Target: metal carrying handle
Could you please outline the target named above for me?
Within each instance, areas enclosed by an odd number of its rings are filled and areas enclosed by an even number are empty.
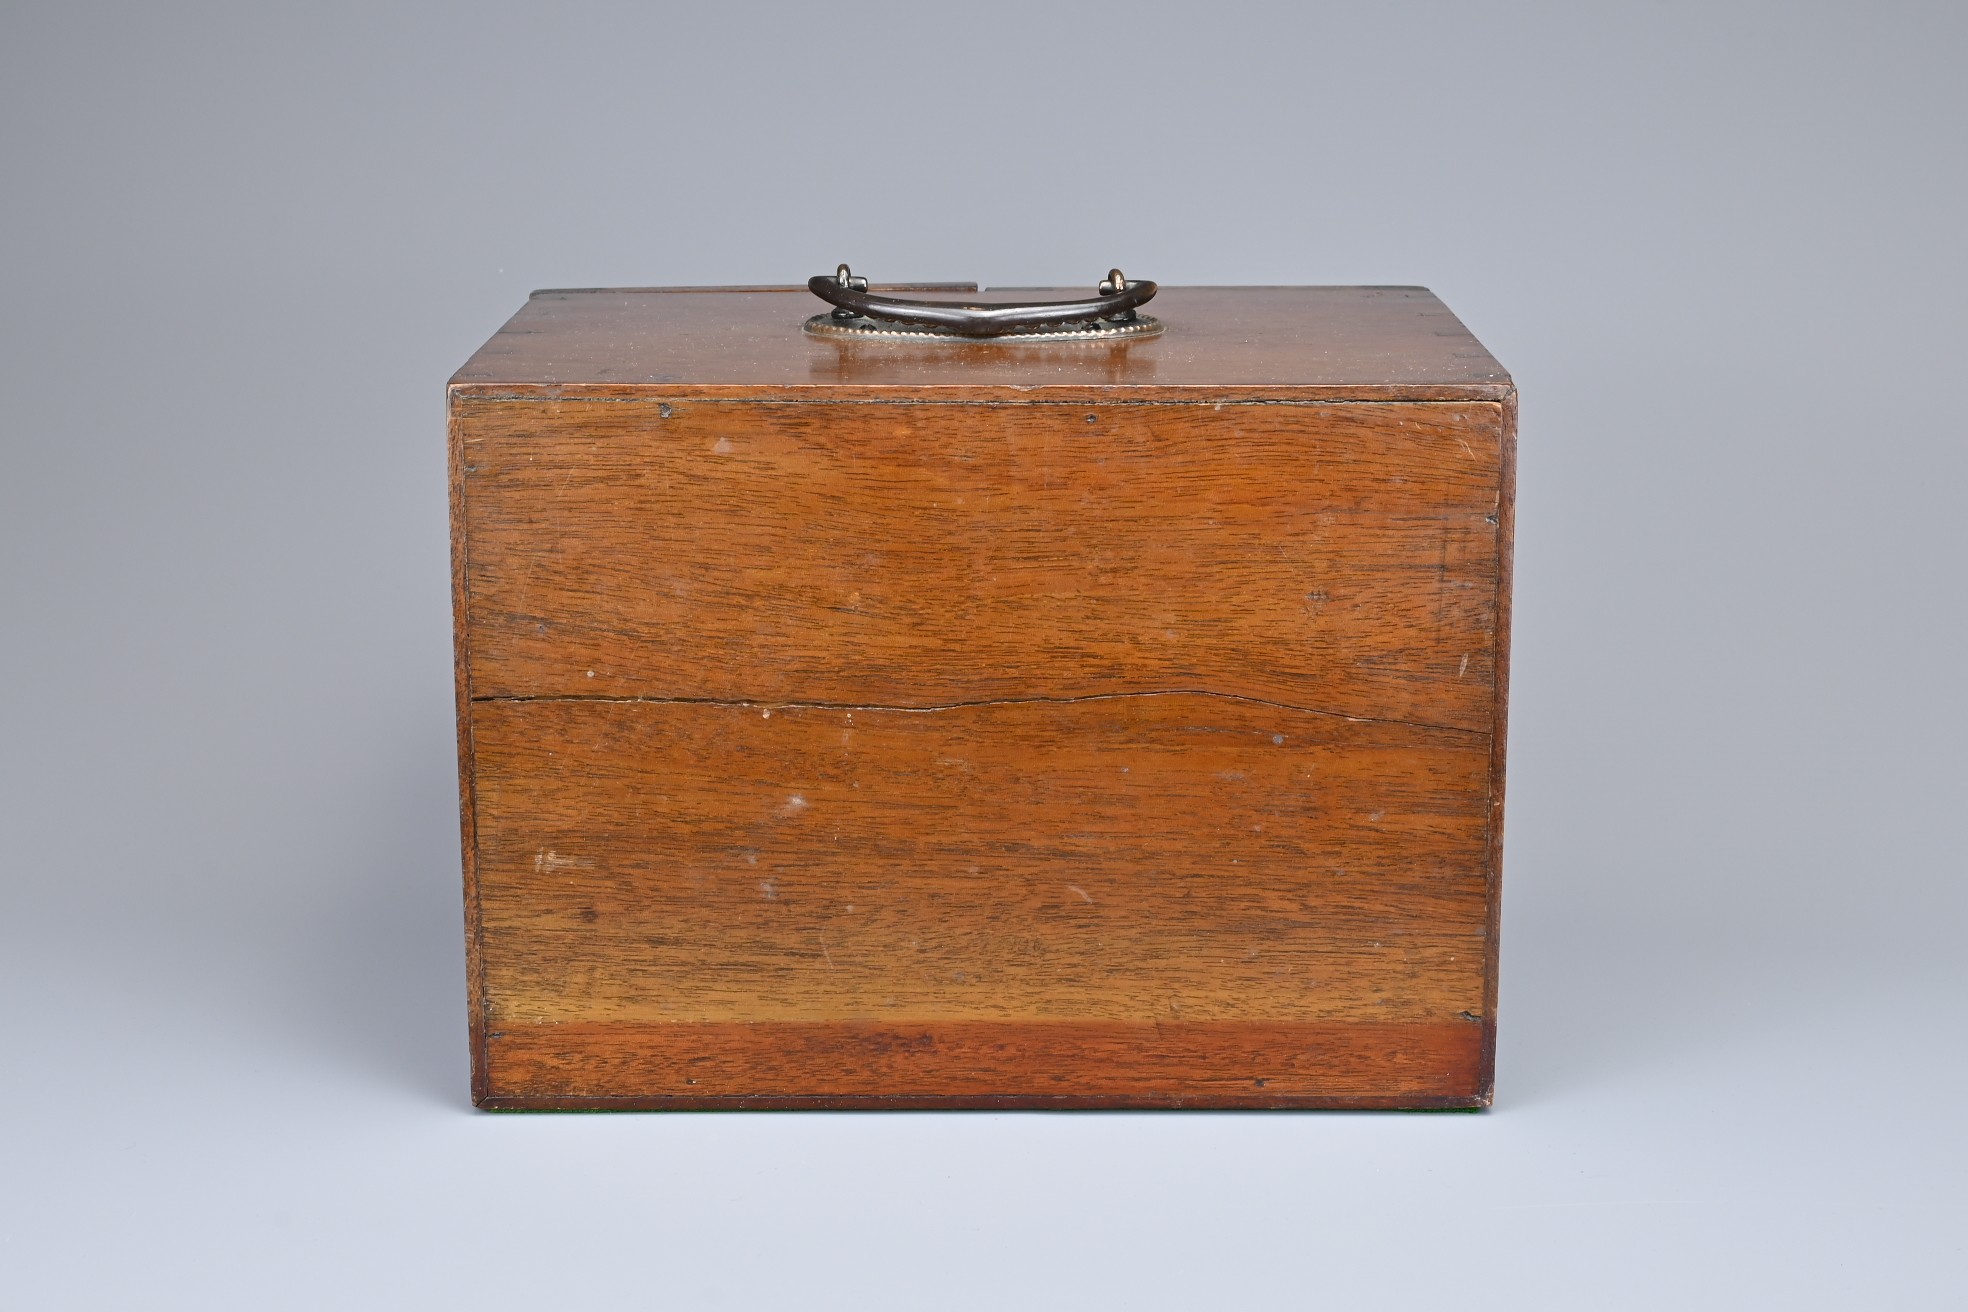
[[[1107,280],[1098,285],[1099,297],[1080,300],[997,305],[921,301],[869,293],[867,279],[853,275],[848,265],[841,264],[834,275],[815,276],[807,283],[812,293],[835,306],[834,319],[865,318],[924,325],[966,337],[985,338],[1048,326],[1102,320],[1125,323],[1135,318],[1135,309],[1155,296],[1158,288],[1154,281],[1128,281],[1118,268],[1110,271]]]

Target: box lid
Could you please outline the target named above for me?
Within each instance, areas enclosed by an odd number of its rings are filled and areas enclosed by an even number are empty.
[[[451,380],[454,389],[477,394],[554,397],[628,395],[766,395],[891,396],[902,390],[963,389],[967,396],[1040,394],[1059,401],[1125,389],[1142,399],[1179,399],[1202,388],[1251,398],[1405,400],[1502,399],[1513,390],[1509,375],[1432,292],[1420,287],[1337,286],[1331,287],[1164,287],[1146,309],[1167,326],[1159,336],[1110,342],[1039,342],[840,340],[804,334],[803,321],[826,307],[803,288],[634,288],[539,291]],[[963,299],[1011,301],[1074,297],[1086,289],[997,289]]]

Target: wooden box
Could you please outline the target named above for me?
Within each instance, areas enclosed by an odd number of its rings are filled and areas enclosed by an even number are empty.
[[[1152,307],[1165,333],[1127,342],[1022,344],[825,340],[800,331],[817,304],[802,288],[538,292],[449,384],[457,670],[474,1101],[491,1108],[896,1107],[1475,1107],[1489,1103],[1493,1067],[1515,404],[1510,378],[1435,297],[1418,287],[1165,288]]]

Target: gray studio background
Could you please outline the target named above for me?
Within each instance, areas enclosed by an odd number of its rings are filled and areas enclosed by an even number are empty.
[[[18,1308],[781,1307],[1963,1307],[1965,894],[1963,358],[1968,349],[1962,9],[1936,5],[893,5],[12,5],[0,14],[0,1303]],[[1427,283],[1514,372],[1524,395],[1499,1100],[1487,1115],[481,1115],[467,1108],[441,417],[443,380],[538,286],[797,281],[846,259],[875,277],[1089,285],[1112,264],[1165,283]],[[911,92],[865,90],[874,69],[908,72]]]

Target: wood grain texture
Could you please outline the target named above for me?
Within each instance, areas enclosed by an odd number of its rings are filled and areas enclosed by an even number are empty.
[[[1487,1105],[1493,1080],[1516,403],[1507,374],[1421,289],[1169,289],[1156,312],[1188,316],[1156,348],[862,347],[798,338],[808,297],[764,291],[543,293],[455,379],[450,394],[454,573],[474,1100],[484,1107],[1459,1107]]]
[[[1030,344],[826,340],[801,334],[802,320],[824,306],[806,292],[740,291],[684,295],[632,290],[554,291],[537,294],[452,380],[454,393],[515,396],[632,395],[653,386],[689,397],[793,398],[822,391],[835,399],[959,394],[967,399],[1109,399],[1121,388],[1135,399],[1180,399],[1202,389],[1258,399],[1501,399],[1512,390],[1508,374],[1442,303],[1423,287],[1164,287],[1147,309],[1167,326],[1160,336],[1122,343]],[[1014,301],[1085,296],[1092,282],[1081,288],[1023,289],[964,299]]]
[[[1488,741],[1482,735],[1369,724],[1221,698],[1175,695],[979,705],[924,712],[612,701],[481,702],[474,708],[480,896],[491,1023],[629,1020],[1018,1019],[1441,1019],[1484,1006]]]
[[[1002,405],[749,404],[650,400],[645,402],[462,402],[472,684],[478,696],[658,696],[924,706],[990,698],[1198,689],[1371,718],[1485,729],[1493,716],[1501,415],[1496,404]]]
[[[963,1022],[681,1023],[502,1025],[491,1030],[486,1060],[491,1091],[481,1101],[490,1108],[1042,1108],[1466,1108],[1486,1105],[1488,1086],[1479,1082],[1493,1027],[1467,1017],[1441,1022]]]
[[[1498,1003],[1501,962],[1500,938],[1505,804],[1511,622],[1515,528],[1518,399],[1514,390],[1503,402],[1499,479],[1498,571],[1496,582],[1496,639],[1493,713],[1489,729],[1490,770],[1488,788],[1487,848],[1484,861],[1488,907],[1486,981],[1483,1015],[1490,1018],[1479,1074],[1479,1085],[1486,1090],[1494,1089],[1496,1060],[1494,1030]]]
[[[448,414],[447,476],[451,531],[451,574],[454,650],[454,669],[459,781],[468,1014],[468,1040],[472,1057],[471,1089],[474,1102],[482,1104],[489,1095],[486,1065],[485,1005],[487,996],[482,968],[478,878],[478,847],[475,820],[475,756],[472,740],[473,693],[470,678],[467,545],[463,528],[465,518],[463,428],[460,412],[454,406]]]

